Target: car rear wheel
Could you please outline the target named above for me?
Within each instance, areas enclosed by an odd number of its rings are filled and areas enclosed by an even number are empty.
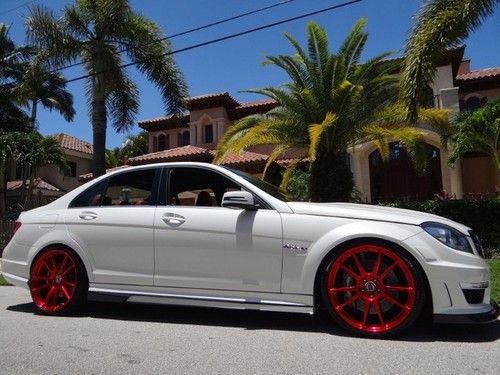
[[[55,315],[67,314],[76,310],[84,304],[88,287],[88,283],[86,274],[79,260],[70,250],[64,248],[54,247],[42,251],[35,259],[32,266],[30,274],[29,287],[33,301],[38,310],[44,314]]]
[[[385,244],[374,242],[350,246],[334,256],[328,264],[322,278],[323,297],[330,313],[341,326],[357,334],[368,336],[386,336],[400,332],[413,324],[420,314],[424,303],[425,285],[421,274],[414,260],[408,255]]]

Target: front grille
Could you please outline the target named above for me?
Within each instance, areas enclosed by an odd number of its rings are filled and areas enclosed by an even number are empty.
[[[485,289],[463,289],[463,292],[467,303],[472,304],[478,304],[483,302],[485,291]]]
[[[484,258],[484,251],[480,240],[478,236],[472,231],[469,231],[470,235],[476,249],[479,255]]]

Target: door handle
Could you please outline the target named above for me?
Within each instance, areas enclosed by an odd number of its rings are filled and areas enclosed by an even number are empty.
[[[87,221],[96,219],[98,215],[96,213],[92,212],[83,212],[78,216],[82,219]]]
[[[162,219],[165,223],[169,225],[178,226],[184,223],[187,220],[183,216],[171,213],[167,213],[163,215]]]

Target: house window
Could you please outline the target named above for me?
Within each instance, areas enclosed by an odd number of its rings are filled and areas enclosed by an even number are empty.
[[[70,170],[70,172],[69,176],[72,177],[77,177],[77,163],[73,161],[67,161],[67,164]]]
[[[481,99],[478,97],[476,96],[472,96],[468,98],[465,103],[465,110],[469,111],[473,111],[477,109],[481,106]]]
[[[166,150],[170,148],[170,140],[168,135],[161,134],[158,138],[158,151],[161,151]]]
[[[182,133],[182,140],[181,144],[182,146],[186,146],[190,144],[190,132],[188,131],[186,131]]]
[[[206,125],[204,129],[204,143],[212,143],[213,141],[213,125],[209,124],[211,125]]]

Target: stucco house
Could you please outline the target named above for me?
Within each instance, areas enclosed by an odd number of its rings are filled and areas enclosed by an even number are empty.
[[[55,166],[46,166],[40,169],[35,182],[34,197],[34,205],[39,206],[47,203],[63,195],[81,184],[78,180],[78,176],[90,172],[93,153],[93,148],[92,144],[75,137],[62,133],[50,135],[58,140],[66,159],[69,169],[69,174],[66,175]],[[20,170],[14,166],[7,171],[7,187],[6,200],[7,206],[16,209],[16,205],[24,205],[20,202],[23,185],[22,181],[19,177]],[[26,183],[24,187],[26,190]]]
[[[500,184],[500,175],[489,158],[479,153],[467,154],[451,167],[447,164],[448,152],[443,146],[437,133],[424,127],[426,141],[429,151],[429,166],[424,176],[416,172],[405,149],[397,142],[391,143],[391,153],[388,161],[383,162],[378,151],[372,142],[357,145],[349,150],[350,164],[357,188],[366,202],[400,199],[428,199],[443,190],[457,198],[468,196],[494,196]],[[276,106],[275,101],[267,100],[241,103],[225,92],[192,97],[187,99],[188,112],[179,117],[166,116],[139,121],[139,126],[149,132],[149,153],[128,160],[128,165],[139,165],[157,162],[186,160],[212,162],[215,145],[233,122],[248,115],[267,111]],[[448,108],[454,112],[462,110],[471,110],[500,97],[500,67],[470,71],[470,60],[463,59],[465,47],[460,47],[449,51],[439,63],[435,80],[429,86],[430,100],[437,108]],[[272,147],[262,146],[226,158],[223,164],[241,169],[254,174],[261,174]],[[286,166],[296,155],[286,154],[276,162],[276,166]]]

